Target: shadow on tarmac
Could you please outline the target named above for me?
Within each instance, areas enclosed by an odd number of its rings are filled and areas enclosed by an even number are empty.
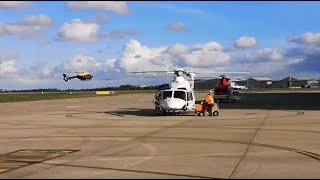
[[[249,109],[272,110],[320,110],[320,93],[241,93],[241,99],[239,99],[235,102],[225,103],[219,103],[220,109]],[[126,108],[128,109],[123,109],[115,111],[107,112],[99,112],[101,113],[105,113],[122,117],[126,115],[140,116],[149,117],[153,117],[158,116],[154,114],[154,109],[146,109]],[[189,112],[185,114],[179,114],[179,116],[195,116],[195,112]],[[197,101],[198,103],[202,101]]]
[[[242,98],[237,100],[237,102],[233,103],[220,103],[220,108],[223,109],[259,109],[282,110],[320,110],[320,93],[241,93]]]

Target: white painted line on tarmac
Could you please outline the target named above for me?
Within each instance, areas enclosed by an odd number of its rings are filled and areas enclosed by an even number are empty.
[[[81,106],[79,106],[66,106],[66,108],[77,108]]]

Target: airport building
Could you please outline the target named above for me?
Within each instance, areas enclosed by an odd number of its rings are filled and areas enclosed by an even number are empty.
[[[320,80],[310,79],[298,79],[291,77],[287,77],[283,79],[279,80],[273,80],[269,78],[265,77],[257,77],[253,78],[249,78],[244,80],[233,80],[234,83],[238,86],[244,86],[248,88],[249,89],[257,89],[284,88],[320,88],[319,86],[319,82]],[[208,80],[199,80],[195,81],[195,88],[196,90],[203,89],[211,89],[215,88],[220,80],[218,79],[212,79]]]

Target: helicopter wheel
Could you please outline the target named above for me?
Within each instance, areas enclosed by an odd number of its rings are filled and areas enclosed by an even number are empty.
[[[167,115],[167,111],[165,109],[164,111],[163,109],[162,114],[166,116]]]
[[[218,116],[219,114],[219,112],[218,111],[214,111],[213,114],[213,116]]]

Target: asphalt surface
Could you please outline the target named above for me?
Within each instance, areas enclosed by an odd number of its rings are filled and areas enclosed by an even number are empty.
[[[259,109],[282,110],[320,110],[320,93],[310,92],[289,93],[283,92],[285,93],[242,93],[238,96],[239,98],[236,103],[221,103],[221,108],[226,109]]]
[[[219,178],[223,179],[246,178],[320,178],[320,130],[319,93],[255,93],[241,94],[241,98],[235,103],[220,103],[220,115],[216,117],[201,117],[192,112],[184,115],[174,116],[153,116],[152,100],[154,93],[131,93],[117,96],[108,96],[53,100],[32,102],[6,103],[0,104],[0,178],[21,178],[25,179],[34,178],[80,178],[131,178]],[[207,93],[196,93],[196,100],[205,99]]]

